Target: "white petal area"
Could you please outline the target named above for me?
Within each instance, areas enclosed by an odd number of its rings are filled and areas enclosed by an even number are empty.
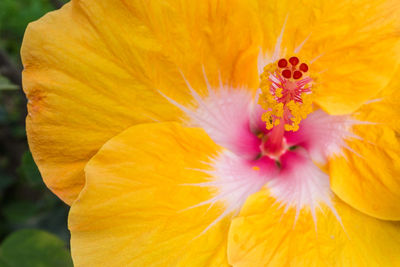
[[[250,111],[250,120],[249,118],[250,123],[250,127],[254,133],[259,133],[264,132],[262,133],[267,133],[270,131],[266,129],[266,123],[262,120],[262,116],[265,111],[258,103],[259,102],[259,98],[261,94],[261,89],[257,89],[255,99],[252,103]]]
[[[212,91],[208,97],[204,99],[196,99],[198,102],[198,106],[195,117],[191,118],[193,125],[203,128],[215,142],[233,151],[237,151],[239,147],[247,146],[247,138],[241,139],[242,134],[244,138],[247,132],[250,134],[249,121],[249,117],[251,100],[251,96],[248,91],[242,90],[234,90],[224,87],[216,92]]]
[[[248,161],[224,149],[219,155],[214,158],[210,164],[210,171],[202,170],[197,170],[207,173],[210,177],[208,182],[193,184],[185,184],[185,186],[191,186],[208,187],[215,192],[214,197],[208,200],[189,207],[189,209],[205,205],[213,206],[216,202],[223,201],[225,204],[225,210],[217,219],[204,230],[205,232],[220,220],[229,214],[237,214],[248,197],[254,193],[258,192],[264,185],[278,174],[278,169],[274,161],[268,158],[264,158],[256,161]]]
[[[256,158],[259,152],[259,148],[261,141],[253,132],[250,126],[250,121],[253,108],[253,96],[250,90],[242,88],[234,88],[220,84],[219,88],[214,88],[210,86],[205,75],[205,79],[208,87],[208,95],[204,97],[199,95],[191,86],[189,82],[186,81],[193,98],[193,103],[191,107],[184,106],[172,99],[165,96],[170,102],[185,112],[189,120],[184,122],[192,127],[199,127],[204,129],[214,142],[236,154],[248,159],[252,159]]]
[[[344,148],[350,150],[352,149],[346,144],[346,140],[354,138],[358,139],[360,138],[351,131],[353,125],[365,123],[354,119],[349,116],[336,116],[330,115],[321,110],[317,110],[310,114],[306,119],[301,122],[299,130],[295,132],[289,132],[285,135],[288,145],[293,146],[300,146],[305,148],[311,156],[312,160],[320,164],[325,164],[330,157],[337,156],[344,156],[343,151]]]
[[[281,170],[278,176],[267,184],[272,196],[275,197],[280,205],[285,207],[285,212],[291,208],[296,208],[296,221],[300,212],[303,208],[311,210],[310,211],[316,223],[316,210],[321,207],[321,204],[324,204],[331,209],[339,221],[341,221],[335,210],[332,201],[333,194],[330,188],[330,183],[329,176],[313,163],[306,150],[300,148],[286,153],[281,157]]]

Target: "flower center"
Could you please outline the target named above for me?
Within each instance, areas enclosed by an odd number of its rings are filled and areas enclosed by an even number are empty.
[[[280,125],[281,128],[287,131],[298,131],[301,120],[306,118],[308,114],[312,112],[312,84],[313,80],[309,75],[309,68],[307,64],[302,62],[296,57],[291,57],[288,59],[283,58],[275,62],[264,67],[264,71],[261,75],[261,82],[260,84],[261,94],[258,102],[266,112],[262,115],[262,119],[265,123],[268,130]]]

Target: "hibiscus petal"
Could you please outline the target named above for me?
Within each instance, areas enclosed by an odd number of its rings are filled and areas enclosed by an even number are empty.
[[[287,209],[294,206],[296,209],[296,216],[298,216],[302,208],[307,207],[309,208],[315,222],[316,210],[319,209],[321,204],[324,204],[328,207],[335,213],[331,200],[332,192],[330,188],[329,178],[327,174],[322,171],[319,167],[314,164],[306,150],[302,148],[297,148],[296,150],[287,152],[280,157],[281,167],[280,173],[269,183],[267,185],[270,190],[272,196],[276,198],[279,203]]]
[[[353,139],[347,143],[352,151],[346,150],[344,157],[338,157],[331,160],[329,166],[333,191],[343,200],[354,207],[370,215],[381,219],[394,220],[400,220],[400,164],[400,142],[399,138],[400,128],[400,82],[397,77],[380,94],[376,96],[376,100],[364,105],[355,115],[356,119],[369,122],[369,124],[365,124],[354,126],[354,133],[361,139]]]
[[[317,214],[317,225],[315,225],[309,210],[303,208],[295,224],[296,211],[294,208],[284,212],[284,208],[279,208],[267,191],[262,191],[249,197],[239,216],[233,220],[229,231],[228,244],[228,253],[229,263],[235,266],[396,266],[400,264],[400,223],[382,221],[363,214],[357,211],[338,199],[335,200],[335,207],[342,221],[342,225],[328,207],[323,207]]]
[[[356,124],[363,124],[363,122],[358,121],[348,115],[343,115],[337,116],[328,114],[319,109],[313,112],[305,119],[301,122],[299,130],[295,132],[286,132],[285,135],[286,140],[289,146],[300,146],[306,149],[313,161],[321,165],[325,165],[328,161],[328,159],[336,155],[343,155],[343,150],[350,149],[347,145],[345,140],[350,139],[358,139],[359,137],[353,133],[351,131],[352,126]]]
[[[264,35],[264,45],[263,50],[270,59],[278,52],[277,57],[290,56],[296,53],[299,58],[310,64],[310,73],[314,75],[318,73],[317,88],[315,92],[316,102],[325,110],[332,114],[347,114],[355,110],[389,83],[400,60],[400,46],[398,29],[400,25],[398,13],[400,2],[396,0],[385,1],[379,0],[369,1],[367,5],[364,0],[348,1],[338,1],[324,0],[307,2],[299,0],[267,1],[262,0],[254,2],[254,10],[258,14]],[[284,27],[282,37],[278,39]]]
[[[72,237],[71,241],[72,255],[76,266],[226,266],[226,241],[230,218],[223,218],[207,229],[223,213],[225,206],[221,200],[211,205],[196,205],[213,197],[215,192],[208,187],[189,185],[209,182],[212,159],[220,149],[200,128],[184,128],[174,123],[159,123],[134,126],[108,141],[96,155],[90,160],[85,169],[87,182],[79,197],[72,205],[69,218],[69,226]]]
[[[196,89],[207,91],[201,65],[205,66],[210,83],[218,83],[218,72],[227,84],[233,83],[237,80],[245,80],[232,77],[233,69],[242,63],[242,55],[254,42],[249,25],[248,15],[244,17],[238,1],[235,5],[229,1],[216,5],[210,0],[195,4],[190,1],[134,1],[82,1],[74,0],[59,10],[48,14],[28,27],[22,49],[22,57],[25,69],[23,75],[24,88],[29,100],[28,108],[27,131],[31,150],[47,185],[62,199],[69,204],[77,197],[84,183],[83,167],[105,142],[128,127],[138,123],[154,121],[175,120],[182,113],[157,92],[159,91],[181,103],[187,103],[192,99],[181,74],[182,71]]]

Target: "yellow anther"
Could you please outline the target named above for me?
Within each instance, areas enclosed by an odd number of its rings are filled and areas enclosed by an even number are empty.
[[[275,92],[276,97],[281,98],[283,96],[282,93],[282,88],[277,88]]]
[[[261,118],[266,124],[266,128],[269,130],[283,122],[286,131],[298,131],[301,120],[306,118],[312,111],[312,105],[311,82],[314,80],[309,77],[305,77],[301,80],[295,80],[292,78],[285,78],[281,75],[281,71],[275,62],[264,67],[264,71],[261,75],[261,80],[260,84],[261,94],[258,102],[265,111]]]

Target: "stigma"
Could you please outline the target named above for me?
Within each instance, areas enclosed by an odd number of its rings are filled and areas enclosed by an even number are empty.
[[[269,130],[278,125],[282,127],[287,131],[298,131],[301,120],[306,118],[308,114],[312,112],[312,90],[313,80],[309,74],[309,68],[306,63],[300,62],[299,58],[293,56],[288,59],[282,58],[275,62],[265,66],[264,71],[261,75],[261,82],[260,84],[261,94],[258,102],[265,111],[262,116],[262,120],[266,123],[266,128]]]

